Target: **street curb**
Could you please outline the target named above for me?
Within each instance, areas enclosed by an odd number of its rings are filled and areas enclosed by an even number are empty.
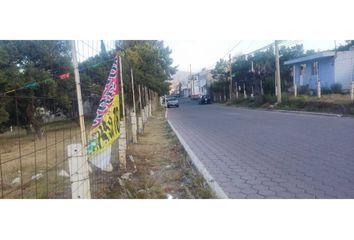
[[[344,115],[340,114],[327,113],[315,112],[300,111],[290,110],[274,109],[265,109],[265,111],[283,112],[288,113],[300,114],[311,115],[329,116],[334,117],[341,117]]]
[[[278,112],[291,113],[296,114],[313,115],[327,116],[334,117],[344,117],[346,116],[341,114],[327,113],[316,112],[300,111],[291,110],[273,109],[266,109],[258,108],[252,109],[254,108],[240,107],[236,106],[234,107],[244,109],[251,110],[255,110],[271,112]]]
[[[208,184],[213,192],[216,196],[217,198],[222,199],[227,199],[229,198],[219,185],[214,179],[208,171],[203,164],[194,153],[188,145],[183,138],[177,131],[169,120],[167,120],[168,123],[176,135],[182,145],[190,158],[192,162]]]

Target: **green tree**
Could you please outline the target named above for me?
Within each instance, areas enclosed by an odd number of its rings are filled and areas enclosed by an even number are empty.
[[[39,138],[41,137],[42,129],[42,117],[35,113],[38,107],[43,107],[53,112],[57,109],[62,109],[68,113],[72,108],[72,98],[74,91],[73,77],[62,82],[58,76],[65,72],[72,72],[71,63],[71,54],[69,45],[67,41],[0,41],[0,91],[4,96],[1,97],[6,100],[1,109],[7,112],[8,116],[7,124],[19,124],[28,128],[31,123]],[[6,114],[2,113],[3,123],[6,118]],[[15,89],[17,91],[10,91]]]
[[[123,75],[125,88],[125,92],[127,96],[127,103],[131,105],[132,100],[131,96],[132,92],[131,84],[130,69],[133,69],[134,73],[134,81],[136,85],[140,84],[145,86],[161,95],[169,93],[169,84],[168,80],[171,80],[173,74],[175,74],[177,67],[172,66],[173,61],[170,55],[172,51],[167,47],[165,47],[163,41],[152,40],[148,41],[130,40],[128,41],[119,41],[118,44],[120,47],[122,52],[123,70]]]
[[[338,51],[348,51],[353,45],[354,47],[354,40],[347,40],[346,39],[345,44],[342,45],[337,48]]]
[[[248,94],[253,90],[254,93],[257,97],[263,94],[275,94],[275,87],[274,83],[275,75],[275,61],[274,48],[271,47],[265,50],[256,52],[247,56],[244,55],[234,58],[232,65],[233,79],[233,86],[236,84],[242,88],[244,85]],[[292,66],[284,65],[283,63],[288,60],[294,58],[304,56],[304,50],[302,44],[290,47],[282,46],[280,49],[280,60],[281,72],[282,88],[286,93],[292,86],[292,75],[291,77]],[[227,69],[227,62],[222,59],[217,62],[215,67],[212,71],[214,78],[228,86],[229,83],[226,80],[229,73]],[[220,87],[220,83],[217,82],[213,84],[213,91],[221,91]]]

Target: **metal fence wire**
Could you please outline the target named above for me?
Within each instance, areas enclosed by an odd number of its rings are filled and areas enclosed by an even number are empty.
[[[4,107],[9,112],[9,120],[0,124],[0,198],[72,198],[73,186],[80,188],[87,182],[80,174],[75,179],[70,164],[70,146],[81,143],[81,135],[79,123],[78,102],[75,93],[72,62],[70,66],[65,66],[52,64],[45,72],[51,75],[51,79],[44,79],[26,80],[22,85],[17,78],[15,88],[0,94],[0,107]],[[85,115],[86,136],[87,136],[100,99],[100,95],[116,54],[115,41],[87,41],[79,40],[75,42],[80,74],[83,81],[83,98]],[[118,168],[119,164],[117,146],[117,140],[113,143],[111,158],[112,170],[104,171],[92,164],[89,165],[89,185],[91,198],[104,198],[107,191],[116,180],[118,176]],[[88,80],[98,85],[97,92],[93,92],[85,85]],[[77,145],[80,149],[75,149],[83,153],[82,158],[87,159],[91,158],[86,153],[86,146]],[[77,172],[82,171],[85,166],[78,165],[74,167]],[[64,41],[64,44],[69,44],[69,41]],[[98,74],[98,67],[102,73]],[[74,164],[80,164],[77,160]]]
[[[23,111],[23,107],[28,105],[28,101],[40,99],[37,97],[14,96],[0,96],[0,101],[10,103],[15,106],[16,121],[5,128],[3,127],[0,136],[0,173],[1,189],[0,198],[72,198],[71,194],[72,192],[71,185],[73,180],[70,176],[68,147],[73,144],[77,144],[81,142],[81,135],[78,114],[75,114],[69,118],[62,114],[55,104],[57,100],[56,98],[50,98],[40,97],[45,103],[44,107],[37,107],[36,112],[42,112],[42,127],[39,129],[31,123],[25,123],[21,124]],[[118,158],[117,141],[115,141],[112,148],[111,161],[113,168],[111,172],[103,171],[91,164],[89,173],[91,196],[93,198],[104,198],[107,191],[116,180],[118,176],[119,159]],[[93,118],[86,118],[85,122],[87,135]],[[73,105],[77,105],[77,101],[73,99]],[[49,106],[53,107],[51,110]],[[79,166],[78,169],[83,168]],[[81,151],[86,147],[84,146]]]
[[[116,184],[126,165],[126,154],[127,144],[133,144],[133,135],[136,130],[137,121],[131,113],[134,109],[132,104],[133,94],[130,87],[135,86],[135,92],[138,92],[138,86],[130,81],[129,77],[123,81],[128,85],[120,86],[123,82],[119,76],[119,107],[120,126],[125,124],[125,130],[120,128],[119,132],[125,132],[117,139],[101,154],[94,155],[88,152],[89,145],[82,138],[89,135],[93,120],[100,102],[101,96],[114,61],[118,54],[115,41],[90,41],[77,40],[71,52],[75,55],[78,62],[84,117],[85,134],[81,133],[79,110],[79,104],[75,87],[73,61],[66,65],[51,64],[50,68],[40,70],[41,74],[39,79],[15,79],[13,88],[0,93],[0,108],[6,109],[9,119],[0,123],[0,199],[23,198],[27,199],[40,198],[107,198],[110,190]],[[157,94],[150,90],[145,85],[140,98],[135,94],[134,99],[140,107],[135,109],[139,116],[145,116],[145,122],[149,115],[147,110],[156,107],[151,102],[157,103]],[[101,164],[101,159],[97,162],[97,158],[110,159],[109,163]],[[60,46],[70,43],[69,41],[60,42]],[[119,60],[119,70],[123,66]],[[66,58],[71,58],[66,51]],[[49,47],[56,45],[48,43]]]

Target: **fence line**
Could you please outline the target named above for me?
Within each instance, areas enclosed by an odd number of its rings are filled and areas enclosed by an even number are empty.
[[[79,172],[86,171],[84,162],[77,164],[75,173],[70,173],[70,164],[73,164],[73,156],[68,153],[69,146],[80,143],[81,135],[77,105],[76,94],[70,95],[74,85],[72,76],[64,80],[55,79],[47,81],[38,82],[38,88],[18,87],[7,93],[0,93],[0,101],[10,109],[10,119],[0,126],[0,181],[1,187],[0,198],[72,198],[74,193],[81,189],[85,192],[90,188],[92,198],[105,198],[108,191],[124,171],[120,166],[120,161],[118,151],[118,140],[114,141],[111,147],[111,161],[112,167],[111,171],[105,171],[92,164],[92,156],[85,154],[81,156],[88,159],[91,170],[85,178],[72,178]],[[106,48],[109,60],[103,60],[96,57],[101,53],[98,48],[98,41],[80,41],[77,49],[80,59],[79,71],[82,85],[87,92],[83,96],[84,101],[87,106],[85,110],[96,109],[99,101],[99,96],[93,95],[89,87],[85,86],[90,81],[99,83],[102,90],[113,61],[111,56],[116,56],[115,42],[110,42]],[[127,144],[132,144],[131,121],[131,114],[126,114],[126,121]],[[85,134],[88,135],[94,114],[86,112],[85,120],[86,130]],[[104,77],[99,75],[95,68],[99,65],[104,71]],[[153,94],[149,94],[148,99],[157,106],[157,98],[153,98]],[[131,108],[129,101],[125,101],[126,112],[129,113]],[[150,101],[143,99],[142,104],[143,108],[147,108]],[[87,145],[75,149],[85,153]],[[129,90],[125,95],[125,99],[132,99]],[[51,89],[48,84],[55,84],[56,88]],[[85,185],[86,179],[90,182],[89,186]],[[84,65],[88,63],[93,65],[91,67]],[[137,84],[133,85],[137,90]],[[142,114],[139,108],[138,114]]]

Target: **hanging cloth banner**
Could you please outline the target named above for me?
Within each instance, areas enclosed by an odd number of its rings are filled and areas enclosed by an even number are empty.
[[[119,92],[118,81],[119,83],[118,75],[118,60],[119,59],[115,58],[113,65],[111,69],[103,92],[100,100],[98,108],[96,112],[96,116],[94,120],[89,133],[87,151],[88,155],[94,156],[102,152],[110,146],[120,136],[119,127],[120,120],[119,101]]]

